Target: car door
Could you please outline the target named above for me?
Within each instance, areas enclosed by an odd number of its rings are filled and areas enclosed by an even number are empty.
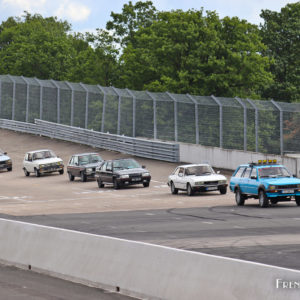
[[[105,182],[106,183],[112,183],[113,174],[112,169],[112,161],[108,161],[102,165],[100,172],[100,177],[101,181]]]
[[[27,155],[26,153],[24,164],[24,166],[28,172],[34,172],[34,167],[32,155],[33,154],[29,153]]]
[[[179,189],[183,189],[184,172],[184,168],[180,167],[179,167],[177,171],[176,171],[174,175],[175,175],[174,178],[174,183],[175,187]]]
[[[250,175],[248,179],[247,188],[249,192],[247,193],[251,194],[256,195],[258,194],[258,190],[259,182],[257,176],[257,170],[254,166],[251,171]]]
[[[250,167],[246,167],[245,171],[243,172],[239,181],[239,183],[240,189],[243,194],[245,194],[249,193],[248,184],[249,178],[252,168],[252,167],[248,166]]]

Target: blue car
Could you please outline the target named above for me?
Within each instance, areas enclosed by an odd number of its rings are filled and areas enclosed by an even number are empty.
[[[281,201],[288,201],[295,200],[297,206],[300,206],[300,179],[293,176],[290,173],[283,165],[278,164],[273,160],[271,161],[260,161],[257,163],[252,163],[240,165],[233,174],[230,180],[230,190],[235,193],[235,199],[238,206],[244,205],[245,200],[251,198],[258,199],[260,207],[267,207],[269,203],[276,204]]]

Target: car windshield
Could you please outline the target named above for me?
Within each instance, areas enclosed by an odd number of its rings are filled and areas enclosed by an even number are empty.
[[[97,163],[102,161],[103,160],[100,155],[96,154],[86,154],[88,155],[83,155],[78,157],[79,166],[80,165],[84,165],[92,163]]]
[[[55,158],[56,156],[54,152],[50,150],[44,150],[46,151],[41,151],[33,153],[33,160],[44,159],[51,158]]]
[[[291,176],[288,170],[285,168],[281,166],[277,166],[275,167],[270,167],[260,168],[258,169],[258,173],[260,178],[269,178],[286,177],[291,177]]]
[[[128,169],[141,168],[141,167],[138,162],[133,159],[126,159],[122,160],[118,160],[113,162],[113,168],[116,169]]]
[[[186,175],[193,175],[200,176],[212,174],[214,173],[214,170],[208,165],[203,165],[199,166],[194,166],[186,168]]]

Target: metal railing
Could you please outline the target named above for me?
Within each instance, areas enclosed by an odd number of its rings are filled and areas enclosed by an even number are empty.
[[[179,144],[142,139],[104,133],[98,132],[91,130],[40,120],[36,119],[35,124],[17,121],[2,119],[0,119],[0,128],[39,135],[87,145],[98,148],[116,151],[136,156],[172,162],[179,162]]]
[[[138,137],[188,143],[199,144],[224,148],[275,154],[300,151],[300,103],[291,103],[233,98],[165,93],[155,93],[84,84],[5,75],[0,75],[0,118],[32,123],[37,119],[103,132],[131,137]]]

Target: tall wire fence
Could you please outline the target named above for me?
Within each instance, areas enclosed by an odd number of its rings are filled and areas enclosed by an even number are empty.
[[[0,75],[0,118],[32,123],[36,119],[41,119],[47,121],[121,135],[190,143],[224,148],[275,154],[282,154],[288,152],[299,152],[300,146],[300,103],[291,103],[234,98],[229,98],[210,96],[198,96],[186,94],[158,93],[92,85],[24,77],[20,76]]]

